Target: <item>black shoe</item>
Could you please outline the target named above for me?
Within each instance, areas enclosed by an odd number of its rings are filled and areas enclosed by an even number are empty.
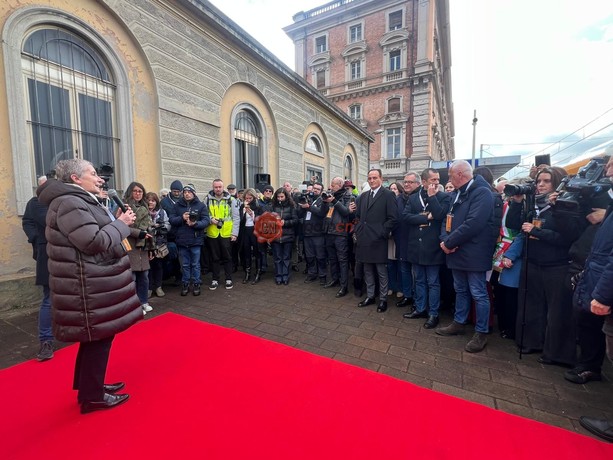
[[[600,372],[595,372],[595,371],[573,368],[574,369],[567,370],[564,374],[564,378],[569,381],[575,383],[579,384],[583,384],[587,383],[591,381],[598,381],[602,380],[602,376]]]
[[[385,312],[387,309],[387,301],[385,300],[381,300],[377,308],[377,312]]]
[[[189,284],[184,284],[183,283],[182,288],[180,295],[182,296],[186,296],[189,292]]]
[[[365,307],[371,305],[375,303],[375,299],[374,298],[366,297],[364,300],[358,303],[358,307]]]
[[[340,298],[340,297],[344,297],[347,293],[347,288],[342,288],[336,293],[335,297]]]
[[[415,309],[414,311],[403,314],[403,318],[411,319],[428,318],[428,315],[426,311],[419,312]]]
[[[199,284],[194,284],[193,289],[193,296],[199,296],[201,293],[201,288]]]
[[[287,280],[283,281],[284,286],[285,285],[288,285],[289,284],[289,280]]]
[[[613,422],[608,420],[598,419],[593,418],[589,417],[581,416],[579,419],[580,424],[586,429],[592,433],[610,442],[613,442]]]
[[[538,362],[544,365],[555,365],[563,367],[573,367],[568,364],[556,361],[546,357],[547,356],[541,355],[538,359],[537,357],[537,362]]]
[[[109,384],[104,384],[104,391],[105,393],[114,394],[119,391],[125,387],[125,383],[123,382],[119,382],[115,383]]]
[[[252,285],[257,284],[261,279],[263,273],[261,270],[257,270],[254,278],[251,282]]]
[[[281,281],[277,280],[275,281],[276,285],[280,285],[283,283]]]
[[[533,354],[542,352],[542,349],[531,348],[527,347],[522,347],[524,348],[517,347],[517,352],[523,354]]]
[[[341,285],[339,280],[332,280],[324,285],[324,288],[329,288]]]
[[[300,270],[298,266],[294,264],[295,265],[292,265],[291,269],[296,272],[300,272]]]
[[[432,315],[428,317],[428,319],[424,324],[424,328],[427,329],[432,329],[436,327],[439,323],[439,317],[437,316],[432,316]]]
[[[307,276],[304,281],[304,283],[308,284],[312,283],[317,280],[317,277],[315,276]]]
[[[396,302],[396,306],[399,307],[411,306],[414,303],[412,298],[403,297],[400,301]]]
[[[99,410],[110,409],[115,407],[125,402],[129,399],[129,394],[113,394],[105,393],[102,401],[86,401],[81,403],[81,414],[84,414]]]
[[[245,284],[249,283],[250,279],[251,271],[251,269],[246,269],[245,272],[245,276],[242,282],[244,284]]]

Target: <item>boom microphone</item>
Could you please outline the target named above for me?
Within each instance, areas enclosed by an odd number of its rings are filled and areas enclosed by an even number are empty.
[[[124,214],[127,210],[127,209],[125,205],[120,199],[118,195],[116,190],[112,189],[108,189],[108,195],[117,205],[122,211]]]

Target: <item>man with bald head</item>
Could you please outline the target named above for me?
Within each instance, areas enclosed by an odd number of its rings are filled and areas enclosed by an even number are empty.
[[[489,184],[479,175],[473,176],[473,169],[467,161],[457,159],[449,169],[449,178],[456,190],[450,194],[450,208],[442,226],[440,247],[446,255],[447,266],[452,270],[456,297],[454,320],[450,325],[436,329],[436,334],[444,336],[464,334],[464,325],[467,321],[472,298],[475,302],[476,314],[475,334],[465,347],[465,351],[473,353],[482,351],[486,347],[490,306],[486,283],[486,272],[491,269],[493,253],[491,227],[494,215],[494,198]]]

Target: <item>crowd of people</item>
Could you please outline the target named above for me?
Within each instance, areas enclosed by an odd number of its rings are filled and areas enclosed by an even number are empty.
[[[344,178],[334,176],[327,187],[315,177],[294,188],[288,180],[276,190],[270,185],[242,190],[214,179],[211,190],[199,195],[194,185],[176,180],[159,194],[148,192],[140,182],[132,182],[125,191],[123,211],[106,196],[102,186],[91,188],[112,223],[124,216],[129,231],[121,230],[135,292],[143,316],[152,309],[150,298],[165,295],[162,282],[179,284],[182,296],[200,296],[204,277],[211,273],[210,290],[234,288],[234,274],[241,270],[242,284],[257,285],[270,271],[276,285],[285,286],[302,274],[300,281],[330,290],[336,298],[346,297],[352,287],[359,309],[374,305],[383,314],[393,300],[397,307],[409,307],[403,318],[424,320],[423,327],[443,336],[465,334],[467,324],[474,323],[474,332],[464,349],[472,354],[483,350],[496,322],[501,336],[515,341],[520,354],[540,353],[539,363],[567,367],[564,378],[578,384],[600,379],[605,350],[604,316],[589,311],[595,301],[610,312],[611,294],[598,284],[600,274],[612,271],[613,232],[597,232],[611,225],[611,191],[594,198],[586,215],[562,215],[555,210],[565,172],[559,168],[542,165],[531,171],[531,177],[495,183],[488,168],[473,168],[469,162],[458,160],[449,167],[449,180],[443,188],[438,170],[407,171],[402,180],[384,186],[381,170],[371,169],[361,190]],[[41,360],[50,358],[49,281],[41,282],[45,294],[41,307]],[[273,213],[280,231],[268,242],[258,238],[257,222],[264,213]],[[585,276],[592,244],[600,244],[597,275]],[[439,326],[440,309],[453,308],[452,323]],[[28,236],[36,251],[40,242],[30,228]],[[613,177],[613,160],[606,165],[607,176]],[[36,220],[27,212],[23,223]],[[41,197],[46,195],[44,183],[38,190]],[[44,234],[44,225],[39,222],[38,232]]]

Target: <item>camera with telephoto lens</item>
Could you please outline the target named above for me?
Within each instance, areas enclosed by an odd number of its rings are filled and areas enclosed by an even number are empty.
[[[531,182],[524,184],[509,184],[505,185],[504,189],[504,193],[506,196],[525,195],[534,195],[536,192],[536,186],[533,180]]]
[[[322,200],[326,200],[334,195],[334,193],[332,190],[328,190],[321,193]]]
[[[189,213],[188,217],[191,222],[195,222],[197,221],[199,216],[199,212],[197,211],[190,210]]]
[[[314,200],[314,193],[312,192],[307,192],[305,191],[299,196],[298,201],[299,204],[309,204],[313,202]]]
[[[217,223],[216,225],[218,229],[221,229],[223,227],[224,221],[223,219],[217,219]]]
[[[603,158],[594,158],[586,165],[580,169],[576,175],[566,176],[561,182],[555,192],[562,192],[557,199],[553,212],[560,213],[564,213],[586,215],[592,211],[592,200],[606,192],[611,188],[611,183],[606,176],[606,167],[607,159]]]

